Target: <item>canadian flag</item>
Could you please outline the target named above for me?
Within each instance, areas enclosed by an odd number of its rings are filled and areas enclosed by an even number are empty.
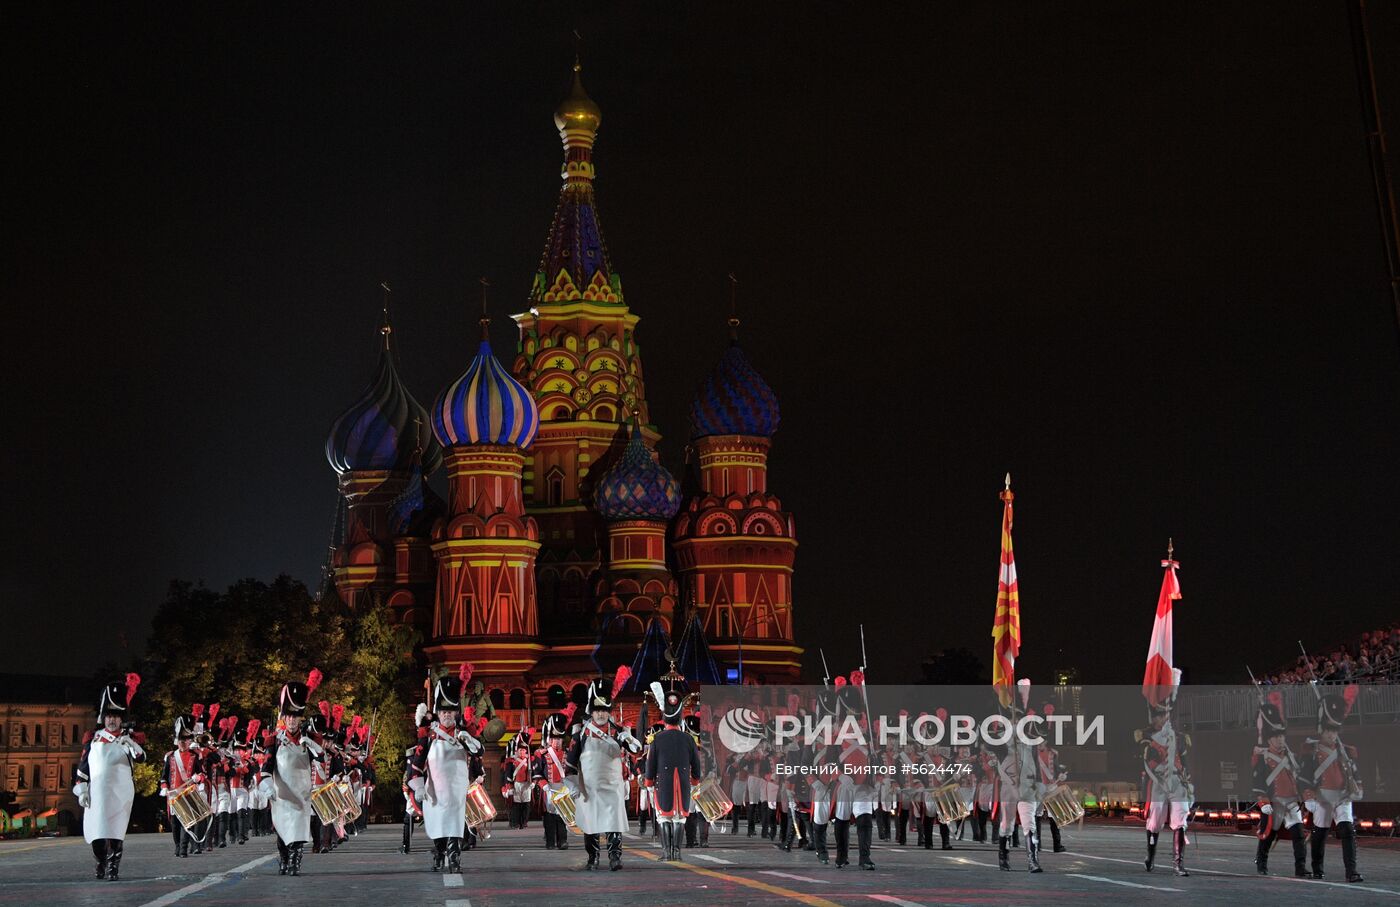
[[[1176,571],[1179,567],[1179,562],[1171,558],[1173,548],[1169,542],[1167,559],[1160,562],[1165,572],[1157,606],[1147,658],[1142,691],[1145,698],[1153,705],[1157,705],[1168,699],[1178,676],[1173,669],[1173,634],[1172,629],[1173,601],[1182,598]]]

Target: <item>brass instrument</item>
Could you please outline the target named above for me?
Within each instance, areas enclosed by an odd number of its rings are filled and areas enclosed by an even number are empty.
[[[341,793],[338,782],[330,781],[313,789],[311,796],[311,802],[314,810],[322,823],[331,826],[343,817],[345,808],[341,798]]]
[[[1068,785],[1057,785],[1057,786],[1045,796],[1042,802],[1046,813],[1061,827],[1078,822],[1084,817],[1085,811],[1082,804]]]
[[[939,823],[947,824],[964,819],[972,812],[971,807],[962,795],[960,780],[954,779],[933,790],[933,800]]]
[[[710,776],[703,779],[691,792],[693,803],[701,812],[706,822],[713,824],[729,814],[733,807],[732,801],[714,777]]]
[[[551,790],[548,795],[551,803],[555,806],[556,810],[569,829],[576,834],[583,834],[576,823],[576,806],[573,796],[573,791],[569,786],[561,784],[558,788]]]
[[[475,830],[480,839],[484,840],[490,837],[488,825],[496,816],[496,808],[485,788],[483,780],[479,778],[469,786],[466,794],[465,813],[466,824]]]
[[[199,790],[198,784],[191,782],[169,796],[168,801],[171,811],[187,831],[193,832],[194,827],[205,820],[210,818],[212,814],[207,800]]]

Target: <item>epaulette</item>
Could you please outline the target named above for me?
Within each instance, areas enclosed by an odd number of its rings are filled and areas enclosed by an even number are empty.
[[[1146,736],[1143,729],[1136,729],[1134,732],[1134,739],[1136,743],[1142,743],[1146,738]]]

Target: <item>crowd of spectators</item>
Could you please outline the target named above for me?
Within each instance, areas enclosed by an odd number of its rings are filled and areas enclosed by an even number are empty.
[[[1329,651],[1310,652],[1308,656],[1299,655],[1295,664],[1267,676],[1265,682],[1279,684],[1306,683],[1314,677],[1321,682],[1360,682],[1387,683],[1400,681],[1400,622],[1395,622],[1390,627],[1362,633],[1358,642],[1340,645]]]

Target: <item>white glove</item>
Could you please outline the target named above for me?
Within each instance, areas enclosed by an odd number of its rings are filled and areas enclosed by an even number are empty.
[[[1309,813],[1315,813],[1318,809],[1318,802],[1312,798],[1305,801],[1305,807]]]
[[[482,745],[474,736],[465,731],[458,731],[455,738],[463,745],[467,752],[473,755],[477,755],[484,751]]]
[[[1260,813],[1266,816],[1272,814],[1273,809],[1271,804],[1266,803],[1260,806]]]
[[[78,800],[80,806],[85,809],[89,808],[91,804],[90,786],[88,782],[82,781],[74,786],[73,791]]]

